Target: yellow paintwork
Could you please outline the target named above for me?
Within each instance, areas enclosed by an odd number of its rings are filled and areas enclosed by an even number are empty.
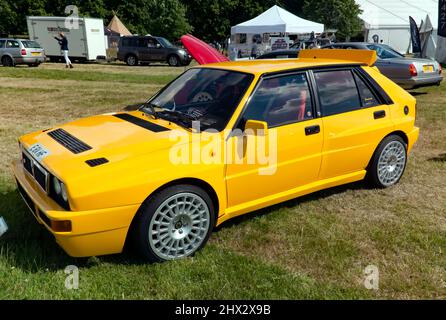
[[[407,137],[409,152],[418,137],[418,128],[414,127],[416,100],[408,93],[374,69],[364,64],[363,69],[374,78],[394,101],[394,105],[363,109],[343,114],[310,120],[271,129],[265,138],[274,133],[278,139],[278,151],[276,172],[272,175],[258,175],[259,164],[226,164],[219,162],[212,164],[174,164],[169,159],[170,149],[179,142],[170,139],[170,131],[155,133],[109,115],[100,115],[82,119],[60,126],[74,136],[92,146],[92,150],[75,155],[56,142],[43,131],[28,134],[18,139],[25,149],[36,143],[40,143],[52,153],[40,162],[50,172],[66,184],[72,211],[65,211],[45,194],[25,171],[20,160],[13,163],[14,175],[35,204],[34,213],[39,209],[51,220],[71,220],[72,232],[55,232],[45,225],[60,245],[69,255],[78,257],[108,254],[121,252],[132,220],[141,204],[154,192],[169,183],[187,178],[207,184],[218,198],[218,214],[217,225],[235,216],[329,187],[360,180],[365,177],[367,164],[380,141],[391,132],[400,131]],[[225,69],[251,73],[255,78],[226,127],[232,129],[257,82],[261,74],[310,67],[353,63],[370,64],[370,57],[359,57],[356,50],[342,51],[342,59],[307,58],[303,59],[241,61],[207,65],[202,67]],[[253,137],[231,136],[226,130],[219,133],[193,133],[161,119],[152,119],[135,110],[132,115],[168,128],[181,130],[188,139],[219,136],[225,148],[241,139],[249,140]],[[84,161],[100,157],[106,157],[110,162],[92,169]],[[318,125],[322,128],[320,134],[305,136],[304,127]],[[384,108],[389,117],[373,121],[373,111]],[[243,159],[244,155],[232,148],[230,156]],[[409,116],[403,113],[404,105],[409,107]],[[36,217],[39,222],[44,224],[40,218]]]

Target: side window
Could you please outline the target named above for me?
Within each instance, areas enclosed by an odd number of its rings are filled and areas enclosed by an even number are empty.
[[[375,95],[359,76],[355,73],[354,74],[354,75],[361,99],[362,107],[366,108],[380,105],[379,101]]]
[[[137,41],[137,45],[138,47],[147,48],[148,46],[148,39],[146,38],[138,38]]]
[[[148,40],[148,47],[151,48],[156,48],[156,44],[158,43],[156,39],[152,38],[151,38],[149,39]]]
[[[0,40],[0,48],[3,48],[5,45],[6,40]]]
[[[6,44],[6,48],[19,48],[20,46],[18,42],[19,41],[11,40],[7,40]]]
[[[122,41],[124,47],[129,47],[136,46],[136,39],[134,38],[124,38]]]
[[[313,118],[311,95],[306,75],[304,74],[295,74],[291,75],[276,77],[263,80],[255,92],[248,105],[244,115],[244,120],[253,120],[266,121],[269,127],[274,127],[294,123]]]
[[[338,70],[334,71],[320,71],[314,73],[321,106],[322,116],[328,116],[360,109],[362,106],[354,78],[352,72],[349,70]]]

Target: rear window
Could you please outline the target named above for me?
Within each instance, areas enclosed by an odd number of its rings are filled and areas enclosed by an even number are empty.
[[[28,41],[21,41],[24,47],[27,48],[41,48],[40,44],[35,41],[31,41],[32,40]]]

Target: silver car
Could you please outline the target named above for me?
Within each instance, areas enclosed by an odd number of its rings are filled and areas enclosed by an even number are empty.
[[[45,61],[45,56],[44,49],[35,41],[23,39],[4,38],[0,38],[0,61],[2,65],[10,67],[21,64],[25,64],[31,66],[37,66],[41,63]]]
[[[435,60],[416,58],[408,58],[394,50],[389,46],[381,44],[356,42],[351,42],[349,43],[334,43],[323,47],[323,48],[340,49],[356,49],[375,50],[377,53],[377,60],[375,65],[380,71],[383,74],[405,89],[412,89],[426,86],[439,85],[443,79],[441,65]]]

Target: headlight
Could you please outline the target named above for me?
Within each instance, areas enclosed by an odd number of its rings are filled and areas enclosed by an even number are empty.
[[[64,184],[62,182],[61,185],[61,193],[62,199],[66,202],[68,202],[68,197],[66,188]]]
[[[62,207],[67,210],[70,210],[70,206],[69,206],[67,189],[64,183],[54,176],[51,176],[49,193],[50,197]]]
[[[60,196],[62,192],[62,184],[57,178],[53,176],[53,185],[54,191],[56,194],[56,195]]]
[[[186,51],[182,49],[178,50],[178,54],[179,53],[182,55],[186,55]]]

